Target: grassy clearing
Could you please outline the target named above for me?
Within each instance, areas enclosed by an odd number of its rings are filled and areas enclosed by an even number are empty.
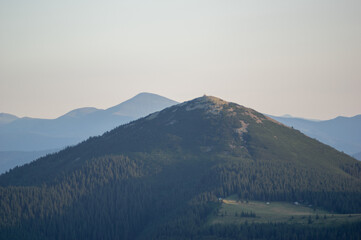
[[[299,205],[287,202],[269,202],[269,203],[257,201],[240,201],[234,196],[222,200],[222,204],[217,213],[210,217],[209,222],[210,224],[214,224],[221,223],[219,224],[244,223],[267,223],[271,222],[274,223],[278,222],[294,224],[304,224],[316,226],[334,225],[361,221],[361,214],[335,214],[319,209],[315,209],[311,207],[299,204]]]

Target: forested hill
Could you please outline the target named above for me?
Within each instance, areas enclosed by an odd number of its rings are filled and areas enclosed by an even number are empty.
[[[251,109],[213,97],[205,96],[173,106],[107,132],[101,136],[91,138],[75,146],[45,157],[0,176],[0,236],[15,239],[37,238],[46,239],[188,239],[192,236],[204,237],[213,234],[206,222],[208,218],[219,206],[217,198],[237,194],[241,199],[271,201],[300,201],[335,212],[346,213],[361,213],[361,163],[352,158],[277,122]],[[214,239],[223,239],[218,234]]]

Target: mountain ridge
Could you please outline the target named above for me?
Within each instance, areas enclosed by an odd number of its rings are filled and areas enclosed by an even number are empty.
[[[7,154],[6,163],[0,159],[0,173],[21,163],[33,160],[33,154],[23,154],[22,151],[31,152],[43,151],[47,152],[51,149],[60,149],[77,143],[91,136],[99,135],[117,126],[131,121],[155,111],[160,110],[177,102],[155,94],[147,93],[142,93],[124,102],[104,110],[90,107],[75,109],[55,119],[43,119],[24,117],[26,118],[18,118],[6,124],[0,125],[0,152],[12,151],[12,154]],[[14,151],[21,151],[18,157]],[[13,165],[11,162],[10,156],[13,156]],[[123,114],[115,114],[115,111],[119,113],[123,111]],[[24,159],[19,160],[20,155]],[[129,112],[129,108],[134,109]]]
[[[361,148],[361,115],[357,115],[352,117],[345,117],[339,116],[335,118],[329,120],[315,121],[306,119],[298,118],[282,117],[270,116],[288,126],[293,127],[301,131],[307,135],[333,147],[350,155],[360,152]]]
[[[0,113],[0,125],[5,124],[11,123],[12,122],[18,119],[20,119],[16,116],[11,114],[5,113]]]
[[[23,118],[18,119],[0,127],[0,151],[30,151],[64,147],[68,145],[74,144],[88,137],[101,134],[105,131],[135,119],[140,116],[145,115],[157,110],[160,110],[177,102],[155,94],[143,93],[136,96],[122,103],[104,110],[93,108],[85,108],[75,109],[55,119]],[[51,144],[51,140],[48,142],[44,140],[43,147],[39,142],[35,145],[30,142],[25,142],[21,144],[23,146],[17,146],[16,141],[18,140],[15,134],[19,134],[24,138],[29,138],[33,135],[43,138],[47,136],[54,138],[61,138],[58,143]],[[128,102],[132,103],[135,101],[139,106],[132,105],[131,108],[134,108],[133,115],[129,112],[124,112],[124,114],[116,114],[113,110],[122,106],[126,106]],[[146,95],[148,102],[146,103],[141,99],[137,98]],[[29,133],[29,137],[22,136]],[[152,99],[155,104],[149,103]],[[140,112],[137,114],[138,108]],[[141,106],[146,104],[146,107]],[[71,138],[75,140],[70,141]],[[81,118],[87,118],[87,120]]]
[[[7,216],[0,219],[0,234],[12,239],[31,238],[44,234],[44,238],[84,239],[187,239],[200,235],[200,239],[207,239],[202,233],[203,229],[210,235],[217,229],[207,224],[207,219],[219,210],[219,198],[236,195],[243,200],[300,202],[340,213],[361,213],[361,163],[345,154],[306,136],[299,131],[283,125],[252,109],[212,97],[205,96],[175,105],[120,126],[99,136],[93,137],[76,145],[0,175],[0,216]]]
[[[103,109],[99,109],[92,107],[82,107],[84,108],[80,108],[72,110],[61,116],[55,119],[67,117],[83,117],[85,115],[93,113],[97,111],[101,111]]]

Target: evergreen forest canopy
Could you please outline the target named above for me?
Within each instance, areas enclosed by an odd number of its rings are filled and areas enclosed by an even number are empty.
[[[219,199],[235,194],[242,200],[302,202],[335,213],[361,213],[361,163],[352,158],[271,119],[251,109],[213,97],[204,96],[193,100],[173,106],[107,132],[100,136],[91,138],[77,145],[39,159],[0,176],[0,239],[204,239],[310,239],[361,239],[361,226],[360,222],[338,225],[315,227],[311,225],[301,226],[284,223],[252,224],[209,224],[209,218],[216,213],[220,206]]]

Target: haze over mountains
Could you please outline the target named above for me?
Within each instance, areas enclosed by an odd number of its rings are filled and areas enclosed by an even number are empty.
[[[177,103],[176,101],[154,94],[148,93],[141,93],[136,96],[124,102],[105,110],[89,107],[77,109],[71,111],[55,119],[47,119],[19,118],[13,115],[4,113],[0,113],[0,174],[13,167],[23,164],[47,154],[61,149],[67,146],[75,144],[91,136],[99,135],[120,125]],[[349,118],[345,117],[338,117],[334,119],[323,121],[318,121],[292,117],[290,115],[281,117],[271,116],[273,118],[286,125],[299,130],[305,134],[337,149],[355,157],[356,159],[361,160],[361,115]]]
[[[361,150],[361,114],[353,117],[338,117],[333,119],[321,121],[309,120],[300,118],[286,117],[279,117],[273,116],[271,117],[288,126],[293,127],[299,130],[305,134],[320,141],[348,154],[352,156],[353,155],[359,153]]]
[[[335,233],[353,237],[360,235],[360,224],[353,226],[351,231],[337,226],[314,227],[310,225],[294,226],[272,224],[239,228],[209,225],[208,219],[217,214],[220,204],[218,199],[236,194],[242,200],[303,202],[336,213],[361,213],[361,163],[351,157],[313,139],[254,110],[213,97],[204,96],[165,109],[116,128],[99,136],[90,138],[84,142],[20,167],[0,176],[0,238],[9,239],[188,239],[234,239],[233,235],[254,234],[250,239],[268,239],[271,228],[273,239],[292,239],[297,232],[298,239],[310,239],[309,236],[324,236],[326,240]]]
[[[4,124],[7,124],[12,122],[16,120],[17,118],[18,120],[18,117],[14,115],[5,113],[0,113],[0,126]]]
[[[105,110],[93,108],[82,108],[73,110],[55,119],[38,119],[25,117],[20,119],[13,118],[13,121],[9,122],[10,117],[8,115],[2,116],[2,122],[9,121],[6,125],[2,124],[0,127],[0,151],[35,151],[59,148],[69,145],[75,144],[88,137],[101,134],[119,125],[126,123],[153,112],[158,111],[166,107],[176,104],[177,102],[154,94],[146,93],[142,93],[120,104]]]
[[[35,159],[33,157],[39,157],[44,153],[49,153],[54,151],[54,149],[60,149],[77,143],[91,136],[99,135],[120,125],[129,122],[138,118],[178,103],[177,102],[155,94],[147,93],[141,93],[122,103],[104,110],[89,107],[72,110],[64,115],[54,119],[17,118],[16,116],[8,114],[0,114],[0,151],[3,157],[2,160],[0,154],[0,173],[18,164]],[[7,160],[6,167],[1,165],[3,161]],[[19,162],[20,156],[22,156],[21,162]]]

